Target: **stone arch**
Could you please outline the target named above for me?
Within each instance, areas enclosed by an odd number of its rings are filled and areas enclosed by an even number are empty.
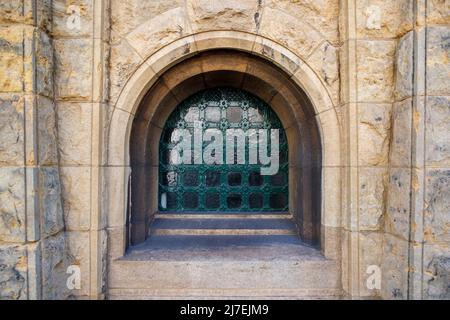
[[[187,95],[215,82],[234,84],[240,83],[243,87],[271,104],[282,120],[294,149],[300,145],[295,161],[299,161],[302,154],[302,162],[305,167],[298,170],[316,177],[320,190],[315,190],[320,199],[310,196],[306,199],[317,199],[301,203],[303,212],[321,212],[321,216],[299,217],[300,232],[305,239],[312,242],[317,241],[321,233],[322,249],[327,256],[335,257],[340,217],[340,195],[332,194],[340,189],[340,171],[335,169],[340,167],[340,135],[337,115],[327,90],[319,78],[306,63],[290,51],[270,40],[256,35],[234,31],[215,31],[197,34],[177,40],[164,47],[148,58],[136,71],[125,85],[113,110],[108,142],[108,165],[117,168],[118,180],[109,185],[109,220],[122,236],[113,251],[123,254],[127,241],[126,236],[127,186],[131,165],[135,166],[134,172],[138,174],[139,169],[154,165],[151,139],[140,143],[148,151],[139,153],[134,142],[130,150],[130,136],[139,137],[158,136],[164,120],[175,106]],[[132,218],[132,243],[138,243],[144,240],[152,210],[145,203],[137,199],[131,199],[142,216]],[[291,178],[293,187],[304,192],[314,178],[302,178],[303,186],[296,186],[295,176]],[[155,195],[154,187],[144,183],[152,179],[137,180],[132,182]],[[147,170],[141,177],[151,177],[153,170]],[[129,149],[134,156],[131,163]],[[157,105],[166,107],[156,109]],[[306,151],[311,151],[311,158]],[[300,141],[299,136],[306,137]],[[289,199],[294,202],[300,199]],[[301,128],[295,125],[301,123]]]

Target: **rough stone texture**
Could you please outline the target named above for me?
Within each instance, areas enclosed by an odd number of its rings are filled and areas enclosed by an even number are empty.
[[[401,100],[412,95],[413,83],[413,47],[414,33],[410,32],[404,36],[400,39],[399,46],[397,51],[396,64],[397,68],[396,69],[396,88],[395,95],[397,100]]]
[[[27,251],[25,246],[11,245],[4,245],[0,244],[0,300],[22,300],[27,298]]]
[[[66,230],[89,230],[90,226],[90,193],[86,191],[90,190],[90,168],[86,167],[62,167],[61,170],[62,195]]]
[[[38,124],[39,157],[39,164],[48,166],[51,165],[58,165],[57,145],[56,118],[55,109],[53,101],[47,98],[41,96],[37,96],[36,100]]]
[[[390,154],[390,165],[396,167],[406,167],[410,165],[411,161],[411,134],[412,126],[411,122],[412,114],[412,102],[410,98],[394,104],[392,114],[393,112],[392,129],[392,140]]]
[[[91,158],[91,138],[92,134],[91,129],[92,103],[57,102],[58,114],[58,147],[61,165],[86,165],[90,164]]]
[[[89,281],[90,257],[90,253],[89,232],[70,231],[66,233],[67,249],[67,265],[76,265],[80,267],[81,277],[81,285],[80,289],[71,290],[70,294],[73,296],[85,296],[89,294],[90,285]]]
[[[85,100],[91,97],[92,69],[92,43],[90,39],[60,39],[54,41],[55,51],[55,65],[56,71],[55,75],[56,91],[57,98],[64,99]]]
[[[20,92],[25,89],[29,91],[32,87],[32,65],[31,50],[33,38],[33,27],[20,25],[12,25],[8,26],[0,26],[0,92]]]
[[[383,226],[383,218],[385,207],[384,200],[387,193],[387,169],[383,168],[361,168],[359,174],[360,183],[359,190],[359,224],[360,230],[381,230]]]
[[[358,37],[377,38],[391,38],[400,36],[412,29],[413,23],[413,1],[409,0],[398,0],[394,1],[376,0],[358,0],[356,3],[356,10],[357,14],[356,19]]]
[[[288,0],[265,0],[264,3],[267,7],[280,9],[292,15],[297,19],[306,22],[315,28],[326,38],[334,43],[338,42],[339,35],[338,26],[339,5],[339,1],[335,0],[320,0],[316,1],[306,0],[298,0],[294,1]],[[272,16],[265,15],[269,20]]]
[[[181,0],[155,0],[151,1],[133,0],[111,0],[111,28],[113,31],[111,41],[114,43],[143,23],[165,12],[175,8],[183,7],[185,1]]]
[[[339,104],[339,89],[340,91],[339,82],[339,49],[335,47],[328,42],[324,42],[312,55],[309,60],[312,66],[320,75],[325,84],[329,90],[334,104],[337,105]]]
[[[357,43],[357,73],[358,85],[357,92],[359,101],[370,102],[390,102],[392,98],[394,77],[394,63],[395,49],[396,45],[395,41],[367,41],[359,40]]]
[[[381,297],[384,299],[407,299],[407,287],[408,265],[408,242],[391,235],[385,233],[383,244],[382,278],[381,291]]]
[[[444,166],[450,166],[450,142],[447,134],[450,132],[450,97],[428,97],[426,101],[426,119],[425,123],[426,127],[426,158],[427,164],[437,166],[437,165]]]
[[[0,94],[0,165],[22,165],[24,162],[24,150],[23,146],[24,140],[24,98],[18,95]]]
[[[448,84],[448,80],[450,77],[450,26],[440,26],[438,27],[429,27],[427,31],[427,75],[426,79],[427,87],[427,93],[430,95],[450,95],[450,89]]]
[[[24,169],[18,168],[0,167],[0,242],[21,242],[25,241],[25,197],[25,182]]]
[[[425,245],[424,248],[424,290],[423,294],[425,299],[443,299],[447,300],[450,299],[450,251],[447,245]]]
[[[361,142],[359,145],[359,152],[360,156],[359,161],[362,166],[371,166],[388,165],[388,156],[390,144],[391,114],[391,104],[361,104],[358,106],[359,116],[359,141]]]
[[[50,235],[55,234],[62,230],[64,226],[62,207],[61,202],[61,192],[58,169],[53,167],[44,167],[39,170],[39,176],[40,184],[39,189],[41,194],[40,203],[40,211],[43,215],[42,226],[42,233],[45,235]]]
[[[42,294],[42,298],[50,300],[67,298],[68,294],[68,290],[66,286],[67,275],[66,274],[67,263],[66,258],[66,240],[63,233],[59,233],[58,235],[52,236],[43,240],[42,249]]]
[[[52,12],[53,16],[53,29],[52,35],[56,37],[66,36],[70,37],[85,36],[91,35],[93,30],[93,0],[73,0],[69,1],[63,0],[53,0]]]
[[[269,8],[264,9],[264,16],[271,18],[267,19],[263,19],[260,28],[260,34],[269,38],[273,39],[297,53],[302,57],[308,57],[323,39],[321,34],[303,21],[297,19],[291,15],[282,11]]]
[[[224,29],[241,30],[251,32],[255,32],[259,29],[262,17],[262,1],[242,0],[214,1],[204,0],[187,0],[187,12],[194,32],[198,32],[210,30],[219,30]],[[229,21],[233,21],[232,25]]]
[[[359,271],[362,276],[360,289],[361,291],[360,295],[364,297],[373,296],[380,296],[380,289],[372,289],[368,288],[367,283],[368,278],[371,274],[367,273],[368,267],[371,266],[381,266],[382,260],[382,248],[383,234],[376,232],[362,232],[359,237],[360,249],[360,264],[359,262],[360,269]]]
[[[428,6],[427,11],[427,23],[432,24],[445,24],[449,25],[450,23],[450,3],[446,0],[428,0],[427,2]]]
[[[389,184],[389,188],[387,204],[387,209],[385,223],[385,230],[390,233],[405,240],[408,240],[409,232],[410,199],[411,174],[410,169],[392,168],[390,171]]]
[[[450,170],[429,169],[427,172],[426,179],[425,211],[424,232],[424,239],[428,242],[450,242]]]

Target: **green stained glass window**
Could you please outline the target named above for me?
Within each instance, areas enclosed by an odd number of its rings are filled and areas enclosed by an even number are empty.
[[[170,116],[162,132],[160,144],[159,185],[159,210],[174,212],[206,212],[210,211],[227,212],[279,212],[288,210],[288,151],[286,135],[278,117],[265,102],[245,91],[232,88],[216,88],[204,90],[190,97],[181,103]],[[265,172],[262,168],[271,169]]]

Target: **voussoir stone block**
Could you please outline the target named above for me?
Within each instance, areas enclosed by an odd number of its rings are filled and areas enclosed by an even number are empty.
[[[27,250],[25,246],[15,245],[8,245],[0,244],[0,300],[20,300],[27,299]]]
[[[426,80],[427,86],[427,93],[430,95],[450,95],[450,87],[448,84],[450,77],[450,26],[436,26],[427,28],[427,76]]]
[[[428,242],[450,242],[450,170],[433,169],[429,169],[426,174],[426,186],[424,219],[424,239]]]
[[[26,225],[25,216],[25,178],[24,169],[22,168],[0,167],[0,242],[23,242],[26,238],[25,229]]]
[[[24,162],[24,114],[24,99],[21,95],[7,94],[0,94],[0,166],[7,165],[22,165]]]

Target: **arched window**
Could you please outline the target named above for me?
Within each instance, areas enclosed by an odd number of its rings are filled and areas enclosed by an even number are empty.
[[[289,194],[288,175],[288,150],[286,134],[278,117],[265,102],[243,90],[231,88],[215,88],[202,91],[184,100],[172,113],[164,126],[159,147],[159,212],[284,212],[288,211]]]

